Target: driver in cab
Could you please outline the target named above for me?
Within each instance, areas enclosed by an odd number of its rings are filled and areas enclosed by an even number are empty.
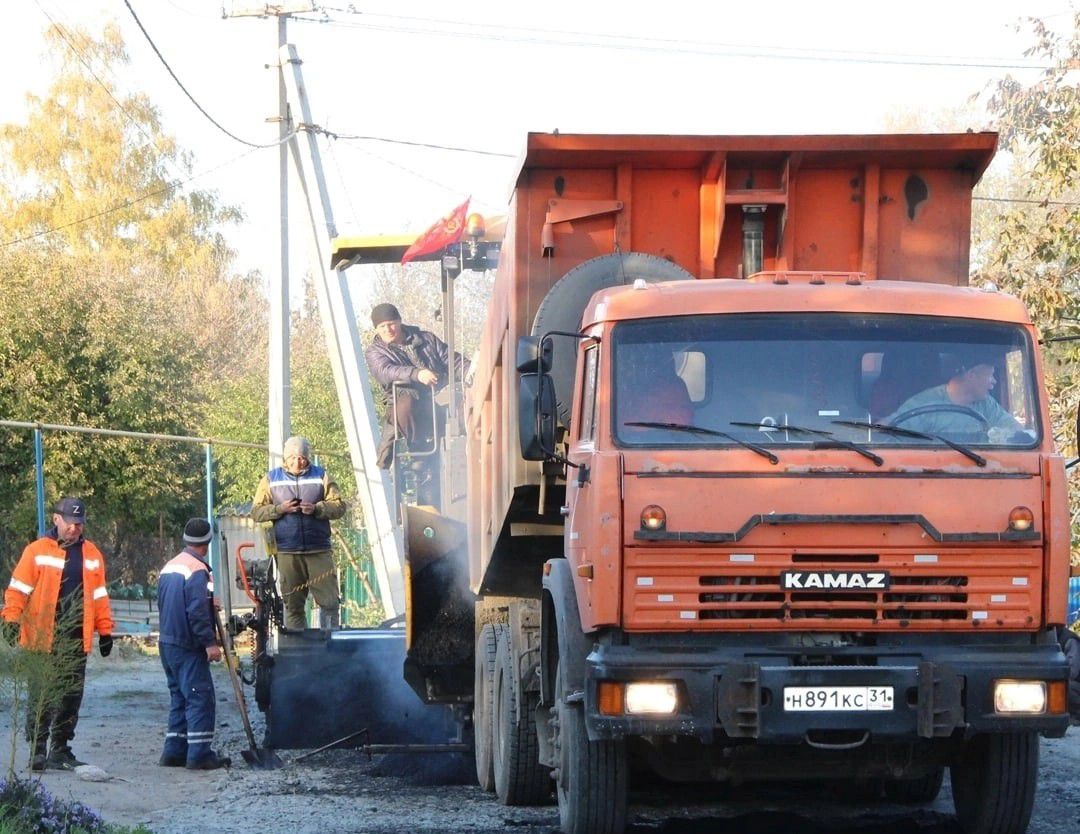
[[[909,398],[885,422],[891,425],[933,435],[968,434],[976,431],[988,434],[991,442],[1001,442],[1019,432],[1023,432],[1023,426],[990,395],[996,383],[993,357],[985,351],[969,350],[956,356],[948,382],[925,390]]]

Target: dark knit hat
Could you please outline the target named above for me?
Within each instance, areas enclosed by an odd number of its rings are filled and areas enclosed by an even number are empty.
[[[70,497],[66,497],[59,500],[54,507],[54,513],[60,514],[66,523],[72,523],[85,524],[85,503],[79,499]]]
[[[393,304],[387,303],[380,303],[374,307],[371,314],[372,324],[377,327],[380,324],[387,321],[401,321],[401,316],[398,310]]]
[[[197,545],[207,544],[211,541],[213,534],[211,526],[207,520],[203,518],[192,518],[185,525],[183,536],[183,541],[188,544]]]
[[[1001,353],[986,346],[978,345],[957,346],[952,354],[945,357],[945,369],[947,378],[951,379],[979,365],[987,365],[994,367],[997,360],[1001,359]]]

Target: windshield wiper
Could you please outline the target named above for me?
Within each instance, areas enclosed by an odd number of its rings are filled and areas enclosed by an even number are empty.
[[[779,463],[779,458],[774,454],[765,448],[738,438],[720,430],[680,423],[645,421],[629,421],[622,424],[631,427],[655,428],[721,437],[757,453],[766,458],[774,465]]]
[[[884,463],[883,458],[871,451],[853,442],[836,439],[815,441],[810,444],[810,448],[815,450],[824,449],[845,449],[853,451],[872,461],[875,465],[880,466]]]
[[[786,423],[776,424],[772,425],[758,422],[759,423],[744,421],[733,421],[728,424],[735,426],[752,427],[765,430],[769,432],[774,431],[786,431],[797,434],[819,435],[820,436],[831,437],[832,433],[824,430],[814,429],[798,426]]]
[[[787,424],[778,424],[774,426],[760,423],[733,421],[730,425],[764,428],[771,430],[785,430],[794,433],[827,437],[829,440],[818,440],[810,444],[810,448],[815,450],[822,449],[847,449],[855,452],[871,460],[878,466],[883,465],[883,459],[876,454],[855,443],[833,438],[831,432]]]
[[[901,436],[927,440],[936,440],[941,442],[973,461],[978,467],[985,467],[987,463],[986,459],[972,450],[940,435],[933,435],[876,422],[869,422],[865,423],[858,421],[834,420],[833,424],[870,429]]]

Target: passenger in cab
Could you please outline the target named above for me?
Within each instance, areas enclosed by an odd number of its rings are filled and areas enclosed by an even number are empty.
[[[692,424],[694,417],[693,406],[685,383],[675,370],[673,353],[669,346],[643,345],[625,346],[617,356],[618,384],[617,412],[620,430],[645,431],[650,429],[631,424],[642,422]]]

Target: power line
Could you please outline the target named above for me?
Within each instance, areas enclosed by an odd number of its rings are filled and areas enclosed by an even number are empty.
[[[346,199],[354,224],[360,226],[357,213],[351,197],[351,192],[338,162],[333,142],[327,141],[326,143],[328,152],[333,164],[342,188],[345,194]]]
[[[899,53],[795,48],[623,36],[574,31],[530,28],[527,34],[517,35],[507,34],[527,31],[517,27],[433,18],[370,14],[351,9],[321,7],[323,18],[292,16],[293,20],[350,28],[486,40],[496,39],[501,42],[600,48],[658,53],[686,54],[784,60],[963,68],[1024,69],[1048,69],[1046,65],[1009,59],[973,56],[968,57],[926,56]],[[406,25],[391,25],[372,22],[351,22],[330,17],[326,12],[331,10],[371,18],[405,21],[409,24],[428,24],[448,26],[466,26],[483,31],[444,30]]]
[[[974,196],[971,198],[976,201],[1003,203],[1012,203],[1029,204],[1043,206],[1075,207],[1080,205],[1080,201],[1058,201],[1033,198],[1017,198]]]
[[[514,154],[510,154],[490,151],[419,142],[364,135],[357,135],[339,134],[316,125],[308,127],[318,133],[322,133],[330,139],[337,139],[345,141],[370,141],[440,150],[511,159],[516,158]]]
[[[238,161],[250,155],[261,148],[252,148],[214,167],[195,174],[182,181],[175,181],[164,186],[134,197],[96,213],[38,232],[0,243],[0,246],[6,247],[55,233],[74,226],[120,211],[147,200],[179,189],[197,179],[229,166]]]
[[[402,165],[364,148],[354,147],[356,151],[371,157],[390,167],[397,169],[448,192],[459,195],[468,190],[450,186],[406,166]],[[483,206],[498,211],[496,207],[480,198],[474,198],[473,204]]]
[[[264,144],[250,142],[234,134],[224,127],[205,110],[187,89],[172,69],[145,28],[128,0],[124,0],[125,5],[142,33],[154,52],[170,75],[182,91],[203,116],[222,132],[236,141],[252,148],[259,148],[276,147],[281,141]]]
[[[34,1],[41,12],[50,22],[80,63],[85,67],[87,71],[128,120],[148,141],[152,147],[157,147],[157,141],[147,131],[144,127],[125,107],[116,97],[110,88],[94,70],[89,61],[76,45],[63,25],[53,18],[38,0]],[[173,166],[174,173],[184,173]],[[166,161],[172,166],[172,160],[165,156]]]

